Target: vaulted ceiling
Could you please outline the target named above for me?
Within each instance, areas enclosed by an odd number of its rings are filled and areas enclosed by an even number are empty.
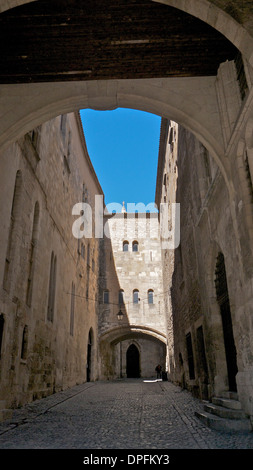
[[[220,63],[235,58],[237,50],[227,39],[209,25],[190,15],[175,8],[148,0],[51,0],[39,0],[4,12],[0,16],[0,83],[24,83],[57,81],[132,78],[183,77],[209,76],[216,75]]]

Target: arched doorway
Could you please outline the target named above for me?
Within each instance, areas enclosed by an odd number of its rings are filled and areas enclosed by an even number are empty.
[[[228,378],[229,388],[232,391],[237,391],[236,379],[236,375],[238,371],[237,364],[237,354],[234,340],[233,329],[229,298],[224,257],[223,253],[219,253],[217,258],[215,275],[216,274],[215,282],[216,290],[216,296],[218,304],[219,304],[222,321],[223,334],[226,358]]]
[[[126,356],[127,372],[127,378],[136,378],[140,377],[140,358],[139,351],[135,344],[131,344],[127,350]]]
[[[86,377],[87,382],[90,382],[91,378],[92,368],[92,342],[93,344],[92,337],[92,329],[90,329],[88,337],[87,354],[87,379]]]

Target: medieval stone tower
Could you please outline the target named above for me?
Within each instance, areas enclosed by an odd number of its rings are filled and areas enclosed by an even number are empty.
[[[158,218],[156,213],[126,213],[123,208],[123,213],[105,215],[105,235],[101,243],[100,307],[99,322],[101,377],[152,377],[155,373],[155,367],[159,362],[165,371],[166,365],[166,326],[163,293],[160,238]]]

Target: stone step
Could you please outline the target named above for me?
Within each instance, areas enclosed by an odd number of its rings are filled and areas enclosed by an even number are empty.
[[[13,415],[13,410],[11,409],[0,409],[0,422],[1,422],[11,419]]]
[[[213,404],[208,404],[204,405],[204,410],[210,413],[220,417],[222,418],[234,420],[235,419],[243,419],[247,418],[247,416],[244,412],[243,410],[228,408],[214,404],[212,403]]]
[[[212,399],[212,403],[216,405],[231,409],[240,410],[242,409],[241,404],[238,400],[231,399],[227,398],[217,397],[213,397]]]
[[[234,400],[238,400],[238,396],[237,392],[229,391],[223,391],[220,395],[221,398],[225,398]]]
[[[195,414],[204,424],[210,428],[220,431],[225,431],[229,432],[234,431],[253,431],[249,419],[226,419],[205,411],[200,412],[195,412]]]

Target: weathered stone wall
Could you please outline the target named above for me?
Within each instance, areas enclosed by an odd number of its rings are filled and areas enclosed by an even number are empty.
[[[87,348],[89,330],[93,331],[92,379],[97,378],[97,346],[96,341],[97,331],[96,301],[98,284],[99,248],[98,241],[94,239],[82,239],[79,243],[72,233],[72,225],[76,217],[72,217],[72,208],[75,204],[84,200],[83,192],[93,208],[95,195],[102,192],[92,168],[86,149],[79,116],[74,113],[66,116],[66,122],[62,123],[60,116],[44,124],[22,138],[1,155],[1,192],[0,196],[2,228],[1,232],[0,267],[1,290],[0,295],[0,312],[4,320],[1,353],[1,375],[0,398],[6,401],[6,406],[16,406],[81,382],[86,381]],[[48,318],[48,308],[50,268],[52,251],[56,259],[55,294],[53,321]],[[18,197],[18,207],[11,219],[11,210],[17,170],[22,174]],[[9,272],[6,279],[6,260],[10,236],[11,242]],[[36,233],[32,244],[32,231],[35,206],[37,210]],[[31,290],[29,300],[27,294],[29,281]],[[86,259],[89,245],[90,260]]]
[[[228,294],[238,371],[235,376],[237,390],[239,398],[246,412],[252,415],[252,327],[252,274],[250,268],[252,264],[252,252],[250,248],[252,216],[245,216],[252,201],[249,196],[252,191],[251,174],[247,155],[238,161],[240,172],[234,168],[230,181],[225,182],[220,170],[207,151],[190,132],[181,127],[175,127],[178,133],[176,158],[177,162],[176,201],[180,203],[181,221],[181,243],[173,254],[165,250],[163,258],[165,291],[167,284],[172,290],[167,304],[168,314],[171,319],[172,342],[171,375],[172,379],[202,398],[208,398],[230,388],[227,363],[232,359],[227,359],[220,305],[217,300],[216,281],[217,273],[216,269],[218,253],[224,254]],[[168,171],[168,163],[172,164],[174,160],[173,152],[161,147],[159,187],[157,197],[163,198],[171,204],[174,200],[161,183]],[[238,191],[231,197],[232,184]],[[169,132],[163,134],[164,140],[168,139]],[[243,142],[241,152],[245,152],[245,146]],[[168,128],[173,127],[173,123],[166,124]],[[240,184],[240,178],[246,185]]]

